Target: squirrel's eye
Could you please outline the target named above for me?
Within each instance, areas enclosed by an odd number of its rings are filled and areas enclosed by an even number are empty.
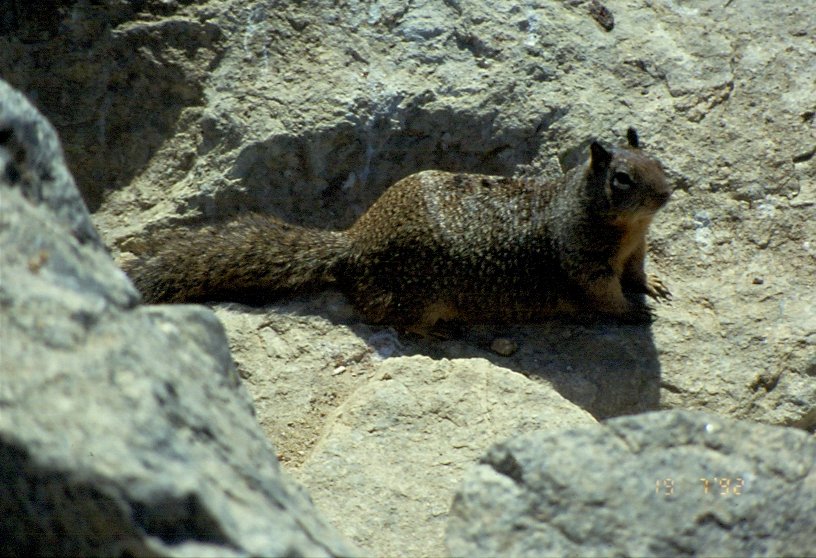
[[[622,190],[626,190],[633,185],[633,181],[627,173],[623,172],[616,172],[613,176],[613,184],[618,188]]]

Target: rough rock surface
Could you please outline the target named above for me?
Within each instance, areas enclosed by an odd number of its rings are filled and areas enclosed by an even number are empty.
[[[446,541],[453,556],[816,556],[816,440],[801,431],[732,420],[700,412],[672,411],[612,419],[600,427],[579,428],[571,431],[530,433],[493,447],[478,465],[468,472],[452,506]]]
[[[112,0],[92,6],[66,3],[52,21],[27,17],[23,9],[5,23],[10,32],[0,39],[0,70],[36,99],[66,137],[82,191],[101,207],[93,217],[108,245],[124,256],[145,250],[145,231],[219,218],[247,210],[266,211],[298,223],[346,227],[395,179],[423,168],[556,176],[580,161],[592,136],[611,140],[629,125],[637,125],[648,148],[663,159],[677,191],[653,228],[650,266],[666,279],[676,298],[672,306],[662,305],[650,331],[561,329],[518,333],[526,342],[504,366],[564,386],[563,394],[601,418],[657,408],[700,408],[770,423],[816,429],[816,246],[816,133],[816,96],[810,76],[816,49],[812,36],[816,15],[801,4],[705,1],[689,6],[667,1],[603,3],[614,16],[614,28],[608,32],[591,16],[588,2],[483,3],[479,2],[322,2],[298,3],[217,1],[200,4],[149,2],[124,6]],[[628,380],[608,399],[606,352],[628,369]],[[568,385],[578,382],[586,387],[576,394]]]
[[[232,348],[239,371],[256,398],[255,403],[262,425],[275,442],[283,462],[309,491],[316,504],[348,538],[376,556],[444,556],[444,529],[453,492],[465,468],[476,461],[490,444],[528,430],[548,430],[596,423],[590,414],[564,399],[550,387],[482,359],[432,359],[421,355],[405,356],[406,346],[392,330],[359,325],[334,324],[327,318],[304,317],[304,313],[322,306],[333,320],[344,322],[344,307],[338,295],[328,295],[319,300],[295,301],[280,308],[281,314],[274,322],[263,312],[249,312],[239,305],[218,305],[216,314],[230,331],[253,330],[256,335],[235,339]],[[303,334],[303,321],[310,323],[319,336]]]
[[[0,410],[0,555],[294,555],[349,555],[356,551],[319,518],[307,496],[281,470],[270,445],[255,420],[252,405],[233,366],[222,326],[209,310],[201,307],[137,307],[138,294],[99,243],[65,166],[54,130],[21,96],[0,80]]]
[[[291,221],[324,227],[346,227],[394,180],[423,168],[555,177],[580,161],[591,138],[614,140],[627,126],[636,125],[647,148],[663,160],[677,191],[652,228],[649,268],[663,276],[676,297],[671,305],[659,305],[653,327],[581,327],[556,324],[494,331],[479,329],[452,341],[417,341],[361,324],[336,297],[282,302],[259,309],[224,304],[217,309],[264,428],[277,446],[282,462],[295,472],[310,465],[323,436],[338,435],[328,417],[379,376],[388,359],[377,360],[355,335],[399,358],[418,354],[479,368],[482,359],[555,390],[598,418],[661,409],[703,409],[732,417],[816,430],[816,113],[816,92],[812,80],[816,15],[803,3],[657,0],[588,2],[370,1],[281,3],[274,0],[56,2],[47,16],[32,13],[26,2],[12,0],[13,9],[0,14],[0,75],[30,95],[65,137],[68,160],[105,242],[121,259],[145,250],[148,231],[218,219],[249,210],[268,212]],[[497,332],[520,348],[507,358],[487,350]],[[594,17],[590,6],[604,4],[615,20]],[[534,415],[541,407],[533,402],[517,408],[518,416]]]
[[[240,306],[218,306],[216,314],[230,329],[254,328],[257,335],[231,347],[250,391],[265,396],[256,398],[258,414],[294,477],[307,487],[317,506],[354,542],[376,556],[439,556],[444,554],[443,533],[453,492],[465,470],[493,443],[525,431],[594,424],[596,420],[546,386],[481,359],[434,360],[424,356],[400,356],[401,342],[393,332],[361,326],[334,325],[327,319],[311,320],[317,330],[330,337],[304,354],[305,342],[317,342],[311,337],[304,337],[298,325],[304,308],[292,303],[288,307],[291,312],[272,323],[262,314],[247,314]],[[259,354],[265,355],[261,362],[248,360]],[[298,366],[289,360],[299,353]],[[338,308],[328,299],[325,306]]]
[[[483,360],[432,360],[424,356],[390,358],[379,367],[375,376],[346,399],[329,419],[324,433],[305,465],[293,473],[307,487],[319,508],[356,543],[378,556],[445,556],[443,540],[452,498],[466,468],[473,464],[491,443],[532,430],[556,430],[573,426],[596,424],[590,414],[577,408],[549,388]]]

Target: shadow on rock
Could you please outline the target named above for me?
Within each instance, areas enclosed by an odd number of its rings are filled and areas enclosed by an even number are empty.
[[[179,120],[186,108],[204,104],[203,76],[223,56],[222,33],[213,24],[192,19],[171,18],[158,22],[140,21],[147,11],[155,11],[154,16],[167,15],[179,6],[145,6],[100,2],[92,5],[70,2],[52,2],[51,10],[30,8],[21,2],[12,2],[8,13],[0,19],[0,66],[5,80],[25,93],[50,120],[61,136],[67,161],[85,201],[91,211],[96,211],[110,191],[127,185],[144,170],[165,142],[176,133]],[[27,58],[39,60],[37,72],[21,61]]]
[[[317,295],[295,298],[271,307],[241,307],[245,312],[264,314],[272,310],[302,316],[319,316],[336,325],[346,325],[382,359],[399,356],[422,355],[438,360],[460,358],[483,358],[498,366],[548,383],[564,397],[600,419],[660,409],[661,366],[650,326],[621,325],[605,323],[582,325],[554,320],[540,325],[502,327],[498,326],[481,326],[463,327],[450,339],[420,338],[411,334],[400,333],[388,326],[369,325],[361,322],[354,310],[340,293],[330,290]],[[519,348],[511,356],[500,356],[490,349],[492,342],[498,337],[508,339]]]
[[[243,146],[227,176],[240,182],[240,187],[217,188],[212,192],[203,192],[187,200],[189,213],[214,221],[249,211],[272,214],[294,224],[338,229],[346,228],[390,186],[406,176],[426,169],[508,176],[532,162],[546,139],[546,130],[562,116],[556,108],[520,126],[497,127],[495,113],[461,111],[436,100],[431,91],[410,98],[394,95],[382,106],[360,108],[360,115],[350,115],[348,119],[304,132],[280,134]],[[217,121],[204,126],[204,145],[216,145],[224,133]]]
[[[407,344],[407,353],[425,354],[434,358],[477,357],[486,358],[494,364],[549,383],[563,396],[600,419],[658,409],[660,401],[660,364],[650,327],[612,324],[581,325],[552,321],[539,325],[504,328],[480,326],[467,331],[460,341],[421,341]],[[489,348],[495,338],[508,339],[519,348],[511,356],[500,356]]]

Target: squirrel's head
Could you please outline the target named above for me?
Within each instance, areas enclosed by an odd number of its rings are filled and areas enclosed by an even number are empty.
[[[590,160],[587,172],[588,185],[592,189],[597,205],[606,213],[620,216],[624,214],[641,215],[651,215],[660,209],[668,200],[671,194],[671,189],[667,183],[663,168],[660,162],[644,153],[641,149],[637,131],[630,127],[627,132],[628,144],[622,147],[608,149],[595,140],[590,146]]]

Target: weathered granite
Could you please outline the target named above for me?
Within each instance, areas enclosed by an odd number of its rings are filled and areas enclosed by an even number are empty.
[[[666,411],[612,419],[601,425],[554,432],[533,432],[494,446],[474,469],[468,471],[452,505],[446,545],[453,556],[816,556],[816,439],[796,429],[775,427],[687,411]]]
[[[22,97],[0,81],[0,474],[0,553],[14,555],[294,555],[337,556],[358,553],[319,517],[307,495],[280,470],[274,451],[255,420],[253,407],[236,373],[221,323],[204,307],[139,307],[137,293],[98,242],[61,156],[54,130]]]

